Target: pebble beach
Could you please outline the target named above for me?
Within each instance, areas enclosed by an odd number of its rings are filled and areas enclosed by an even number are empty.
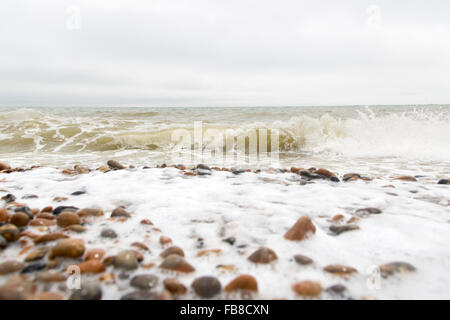
[[[229,168],[204,165],[172,165],[138,166],[128,163],[111,160],[95,169],[79,165],[63,167],[29,166],[15,167],[13,163],[0,162],[0,299],[302,299],[448,299],[450,256],[448,249],[450,237],[450,193],[448,177],[429,175],[384,175],[366,173],[336,172],[323,168],[301,167],[253,169]],[[74,290],[71,284],[79,271],[80,288]]]

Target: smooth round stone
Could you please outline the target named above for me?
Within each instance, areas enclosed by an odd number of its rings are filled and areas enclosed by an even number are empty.
[[[100,284],[99,284],[95,282],[88,282],[86,283],[82,283],[80,289],[74,291],[70,297],[69,299],[72,300],[100,300],[102,296],[102,290]]]
[[[158,277],[154,275],[147,275],[143,274],[145,275],[137,275],[132,278],[130,282],[131,286],[139,289],[146,290],[156,287],[158,283]]]
[[[29,215],[23,212],[17,212],[10,218],[11,223],[20,228],[21,227],[25,226],[29,223],[30,219]]]
[[[29,273],[33,272],[40,271],[46,268],[47,264],[45,263],[37,262],[39,263],[34,263],[26,266],[21,272],[22,274]]]
[[[12,273],[20,271],[24,268],[24,264],[21,262],[13,260],[9,260],[11,261],[6,261],[2,263],[0,263],[0,275],[3,275]]]
[[[176,246],[172,246],[164,250],[160,255],[161,257],[165,258],[169,256],[170,255],[174,254],[178,255],[182,257],[184,257],[184,251],[180,248]]]
[[[298,254],[294,256],[294,259],[298,264],[303,265],[308,265],[313,263],[313,260],[310,258],[306,256],[299,254]]]
[[[248,259],[254,263],[265,264],[269,263],[277,259],[278,258],[276,254],[272,249],[263,247],[259,249],[250,255]]]
[[[58,206],[53,210],[53,214],[56,215],[58,215],[63,212],[74,212],[74,213],[78,211],[78,208],[73,206]]]
[[[384,264],[380,266],[379,267],[381,273],[383,277],[385,277],[390,276],[396,273],[402,274],[407,273],[409,273],[415,271],[416,269],[414,266],[409,263],[403,262],[392,262],[390,263]]]
[[[122,217],[127,218],[131,217],[131,214],[123,208],[122,207],[118,207],[112,211],[111,216],[112,217]]]
[[[116,238],[118,237],[117,233],[112,229],[110,228],[106,228],[102,230],[100,236],[104,238]]]
[[[220,282],[217,278],[210,276],[204,276],[194,280],[194,281],[191,285],[197,295],[204,298],[210,298],[220,293],[222,287]]]
[[[14,225],[10,224],[7,224],[0,227],[0,235],[4,237],[8,242],[12,242],[18,240],[20,233],[19,229]]]
[[[114,259],[114,267],[123,269],[130,270],[138,268],[138,262],[135,251],[129,250],[125,250],[116,255]]]
[[[115,160],[110,160],[106,162],[108,163],[107,164],[111,169],[116,170],[125,169],[126,167],[117,161]]]
[[[195,268],[187,262],[185,261],[183,257],[182,257],[178,255],[174,254],[167,257],[166,257],[164,261],[160,264],[160,268],[173,271],[184,273],[189,273],[195,271]]]
[[[315,297],[320,295],[322,291],[322,287],[320,283],[313,281],[303,281],[297,283],[293,285],[292,289],[298,294],[302,296],[309,297]]]
[[[168,278],[163,281],[165,289],[174,295],[181,295],[186,293],[187,291],[187,289],[185,285],[184,285],[176,279],[172,278]]]
[[[251,275],[246,274],[238,276],[228,283],[226,287],[225,286],[225,291],[229,292],[238,290],[253,291],[258,291],[258,285],[257,280]]]
[[[65,239],[60,241],[50,250],[49,258],[51,259],[55,257],[64,257],[75,258],[83,255],[85,250],[84,241],[79,239]]]
[[[72,212],[64,211],[58,215],[57,220],[56,218],[57,224],[58,226],[64,228],[73,225],[79,225],[80,223],[80,219],[78,215],[76,213]]]

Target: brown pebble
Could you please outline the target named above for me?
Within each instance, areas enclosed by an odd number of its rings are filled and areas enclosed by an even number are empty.
[[[174,295],[182,295],[186,293],[187,292],[187,288],[180,282],[176,279],[172,278],[168,278],[163,281],[163,282],[165,289]]]
[[[182,257],[184,257],[184,251],[180,248],[176,246],[172,246],[164,250],[160,255],[161,257],[165,258],[169,256],[170,255],[174,254],[178,255]]]
[[[79,210],[75,213],[80,217],[94,217],[103,216],[104,214],[104,213],[101,209],[91,208],[84,208]]]
[[[324,268],[323,270],[329,273],[331,273],[335,275],[341,276],[345,275],[349,275],[357,272],[357,270],[355,268],[347,266],[339,265],[329,265],[325,267]]]
[[[144,219],[140,221],[140,224],[147,225],[153,225],[153,223],[148,219]]]
[[[59,227],[63,228],[67,227],[71,225],[79,225],[80,223],[80,219],[78,215],[75,213],[66,211],[59,214],[56,220]]]
[[[24,265],[23,263],[18,261],[10,260],[11,261],[6,261],[2,263],[0,263],[0,275],[3,275],[21,271],[24,267]]]
[[[228,292],[239,290],[254,291],[258,291],[258,286],[257,281],[253,276],[246,274],[237,277],[230,282],[229,282],[225,288],[225,291]]]
[[[184,273],[189,273],[195,271],[195,268],[187,262],[180,256],[176,254],[175,254],[167,256],[164,261],[161,263],[159,267],[163,269],[179,272]]]
[[[35,281],[50,282],[59,282],[66,281],[67,277],[66,275],[57,271],[44,271],[37,274],[35,279],[37,280]]]
[[[78,233],[82,233],[88,230],[84,227],[83,226],[78,224],[73,224],[75,225],[71,225],[63,229],[63,231],[72,231]]]
[[[0,162],[0,171],[7,170],[11,170],[11,166],[3,162]]]
[[[288,230],[284,236],[286,239],[291,240],[303,240],[307,238],[310,234],[314,234],[316,231],[316,229],[310,218],[307,216],[303,216]]]
[[[85,250],[84,241],[79,239],[65,239],[59,241],[51,250],[49,254],[49,258],[51,259],[55,257],[64,257],[75,258],[83,255]]]
[[[320,295],[322,291],[322,287],[320,283],[319,282],[311,281],[304,281],[294,284],[293,287],[292,286],[293,291],[302,296],[307,297],[316,297]]]
[[[85,261],[76,265],[80,268],[80,272],[81,274],[88,273],[100,273],[106,271],[106,269],[104,265],[101,261],[96,259],[92,259],[92,260]]]
[[[144,244],[140,242],[134,242],[130,245],[136,247],[145,251],[149,251],[148,245],[147,247],[145,244]]]
[[[220,249],[206,249],[198,252],[197,255],[199,257],[204,256],[208,256],[212,254],[217,254],[217,255],[222,253],[222,250]]]
[[[191,286],[194,290],[197,295],[203,298],[211,298],[221,292],[222,287],[220,282],[217,278],[210,276],[204,276],[198,278],[194,280]]]
[[[52,213],[53,211],[53,207],[51,206],[47,206],[45,207],[40,211],[43,212],[47,212]]]
[[[338,235],[342,233],[350,231],[359,230],[360,228],[359,226],[352,224],[346,224],[348,225],[343,225],[339,226],[333,225],[329,227],[329,230],[336,235]]]
[[[94,260],[101,260],[104,256],[105,255],[105,251],[102,249],[90,249],[86,254],[84,259],[85,261]]]
[[[415,271],[416,269],[414,266],[408,263],[404,262],[393,262],[385,264],[379,266],[380,272],[383,277],[387,277],[392,275],[396,273],[404,274],[405,273],[409,273]]]
[[[9,216],[6,209],[2,208],[0,208],[0,223],[4,223],[4,224],[8,223],[9,219]]]
[[[9,242],[13,242],[19,239],[20,233],[18,228],[14,225],[10,224],[5,224],[7,225],[0,226],[0,235],[1,235]]]
[[[56,222],[52,220],[45,219],[39,218],[35,219],[34,219],[28,224],[31,226],[55,226],[56,224]]]
[[[11,217],[10,222],[18,227],[22,227],[27,225],[29,223],[30,219],[30,218],[26,213],[22,212],[17,212]]]
[[[50,220],[54,220],[56,219],[56,215],[55,217],[52,213],[46,212],[41,212],[37,214],[36,217],[37,218],[45,219]]]
[[[272,249],[264,247],[262,247],[251,254],[248,259],[249,260],[255,263],[264,264],[270,263],[278,258],[276,254]]]
[[[35,245],[36,244],[49,242],[61,239],[68,238],[68,236],[62,233],[50,233],[40,236],[34,240]]]
[[[49,248],[47,247],[39,247],[30,252],[26,257],[25,260],[27,262],[39,260],[45,257],[49,250]]]
[[[295,255],[294,254],[294,259],[298,264],[303,265],[308,265],[313,263],[313,260],[310,258],[306,256],[299,254]]]
[[[399,180],[404,181],[415,182],[418,180],[414,177],[412,176],[399,176],[401,177],[397,177],[392,180]]]
[[[131,217],[131,214],[123,208],[121,207],[117,207],[112,211],[111,216],[112,217],[128,218]]]
[[[343,220],[345,218],[344,215],[340,214],[336,215],[332,218],[333,223],[334,222],[337,222]]]
[[[334,174],[334,173],[328,170],[323,168],[318,168],[320,169],[315,170],[314,173],[319,174],[328,178],[330,178],[337,175]]]
[[[161,236],[159,242],[160,240],[160,244],[165,245],[171,243],[172,241],[169,237],[165,236]]]

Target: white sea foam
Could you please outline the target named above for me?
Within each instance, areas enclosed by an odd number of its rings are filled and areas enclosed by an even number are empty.
[[[163,250],[158,241],[161,234],[171,237],[175,244],[183,248],[187,259],[196,269],[195,273],[178,278],[187,286],[198,276],[216,275],[224,286],[238,274],[249,273],[257,278],[259,286],[258,298],[297,298],[291,289],[293,282],[304,280],[317,280],[325,287],[339,283],[346,286],[351,297],[358,298],[369,296],[385,299],[426,298],[449,299],[450,276],[448,272],[450,257],[448,246],[450,239],[450,187],[436,184],[436,177],[425,177],[416,183],[393,181],[386,177],[367,182],[362,181],[334,183],[321,181],[305,185],[299,185],[299,176],[293,174],[245,173],[237,176],[227,172],[217,172],[205,177],[186,177],[174,168],[123,170],[105,173],[94,172],[73,177],[61,175],[60,171],[52,168],[39,168],[31,171],[0,175],[1,189],[6,189],[31,207],[41,208],[48,205],[62,205],[51,200],[57,196],[68,196],[69,200],[62,204],[80,207],[97,207],[106,211],[106,217],[89,219],[87,233],[71,235],[84,238],[88,248],[105,248],[110,255],[127,248],[135,241],[144,242],[151,250],[144,253],[144,263],[154,262],[158,265],[162,261],[158,254]],[[329,218],[337,214],[343,214],[347,220],[357,208],[378,207],[383,213],[361,219],[358,223],[361,229],[336,236],[328,234]],[[368,272],[373,266],[393,261],[403,261],[411,263],[417,268],[416,272],[381,280],[379,291],[367,286]],[[302,215],[310,216],[318,231],[309,239],[299,242],[291,242],[284,239],[283,234]],[[278,254],[278,260],[271,265],[254,265],[247,260],[248,255],[261,246],[271,247]],[[323,273],[322,268],[329,264],[341,264],[355,267],[359,273],[347,280]],[[116,299],[129,292],[128,281],[118,279],[116,284],[104,285],[104,298]],[[109,214],[118,204],[135,213],[126,223],[108,221]],[[221,249],[223,254],[197,258],[198,237],[204,239],[204,249]],[[103,227],[111,227],[119,233],[119,244],[99,237]],[[173,275],[156,268],[136,271],[130,274],[150,273],[161,277],[157,290],[162,290],[162,280]],[[20,248],[19,243],[15,243],[0,254],[0,260],[15,259]],[[293,260],[293,254],[304,254],[315,260],[313,266],[299,266]],[[239,268],[236,274],[221,274],[215,266],[231,264]],[[142,218],[149,218],[162,234],[138,223]],[[237,239],[234,247],[221,240],[232,235]],[[86,190],[87,194],[79,196],[69,195],[77,190]],[[20,199],[27,194],[38,194],[38,199]],[[389,183],[397,188],[382,188]],[[325,292],[322,298],[332,298]],[[194,297],[190,291],[186,298]],[[3,283],[6,277],[0,277]]]

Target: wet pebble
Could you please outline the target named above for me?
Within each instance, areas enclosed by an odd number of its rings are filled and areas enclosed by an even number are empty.
[[[28,262],[39,260],[45,257],[46,254],[48,253],[49,249],[48,247],[41,247],[37,248],[32,251],[26,256],[25,261]]]
[[[182,256],[180,257],[185,257],[184,252],[181,248],[176,246],[172,246],[164,250],[160,255],[161,257],[165,258],[172,254]]]
[[[131,217],[131,214],[123,208],[122,207],[118,207],[114,209],[111,214],[111,217],[120,217],[127,218]]]
[[[154,288],[155,288],[158,283],[158,277],[154,275],[150,275],[144,274],[142,275],[137,275],[132,278],[130,282],[130,286],[143,290],[148,290]]]
[[[198,278],[193,281],[192,285],[191,285],[197,295],[203,298],[211,298],[216,295],[219,294],[222,288],[220,281],[216,278],[211,276],[204,276]]]
[[[229,292],[238,290],[253,291],[258,291],[258,285],[257,280],[251,275],[246,274],[238,276],[228,283],[226,287],[225,286],[225,291]]]
[[[297,254],[298,255],[294,255],[294,259],[296,262],[297,263],[301,265],[308,265],[313,263],[313,260],[305,255]]]
[[[80,224],[80,220],[79,216],[75,213],[74,212],[64,211],[58,215],[57,220],[56,218],[57,224],[58,226],[63,228],[72,225],[78,225]]]
[[[75,258],[83,255],[85,250],[84,241],[79,239],[63,239],[58,242],[51,250],[49,254],[49,258],[51,259],[55,257],[62,257]]]
[[[304,216],[297,220],[297,221],[286,233],[284,236],[286,239],[296,241],[303,240],[305,239],[312,234],[315,234],[316,230],[316,229],[310,218],[308,216]]]
[[[174,278],[168,278],[163,281],[163,282],[165,289],[174,295],[182,295],[186,293],[187,291],[187,289],[185,285],[184,285],[176,279]]]
[[[8,242],[12,242],[18,240],[20,235],[20,232],[18,228],[14,225],[10,224],[5,224],[7,225],[0,226],[0,235],[4,237]]]
[[[104,238],[116,238],[118,237],[117,233],[112,229],[110,228],[106,228],[102,230],[100,236]]]
[[[0,263],[0,275],[3,275],[21,271],[24,267],[24,264],[18,261],[13,260],[9,260],[2,263]]]
[[[405,262],[392,262],[390,263],[384,264],[379,266],[380,272],[383,277],[387,277],[393,275],[397,273],[401,274],[408,273],[415,271],[416,269],[414,266],[409,263]]]
[[[13,214],[10,220],[11,223],[20,228],[21,227],[28,225],[28,224],[30,220],[30,216],[27,214],[23,212],[17,212]]]
[[[357,270],[355,268],[347,266],[341,265],[335,264],[337,265],[329,265],[325,267],[324,268],[323,270],[329,273],[340,276],[349,275],[357,272]]]
[[[353,224],[349,224],[345,225],[340,225],[342,226],[334,225],[330,226],[329,229],[333,234],[338,235],[345,232],[356,230],[360,229],[361,228],[357,225]]]
[[[180,256],[176,254],[175,254],[167,256],[164,261],[161,263],[159,267],[163,269],[184,273],[189,273],[195,271],[195,268],[187,262]]]
[[[0,249],[6,248],[6,245],[7,247],[8,242],[1,234],[0,237]]]
[[[89,208],[84,208],[82,209],[81,209],[76,212],[78,216],[82,217],[86,217],[95,216],[93,217],[103,216],[104,214],[104,213],[101,209]]]
[[[107,164],[110,169],[115,170],[119,170],[127,168],[119,162],[115,160],[110,160],[106,162],[108,163]]]
[[[442,179],[438,181],[438,184],[442,184],[445,185],[450,184],[450,180],[446,179]]]
[[[316,297],[320,295],[322,291],[322,287],[320,283],[319,282],[311,281],[302,281],[293,285],[293,288],[292,286],[293,291],[299,295],[306,297]]]
[[[137,259],[135,251],[129,250],[125,250],[116,255],[113,262],[115,268],[125,269],[126,270],[130,270],[138,268],[138,259]]]
[[[278,258],[276,254],[272,249],[264,247],[262,247],[257,250],[250,255],[248,259],[253,262],[256,263],[262,264],[266,264],[276,260]]]
[[[69,299],[72,300],[100,300],[102,296],[102,290],[101,285],[95,282],[87,282],[81,284],[81,288],[77,290],[74,290]]]
[[[367,207],[369,208],[364,208],[356,210],[355,213],[358,216],[363,217],[372,214],[379,214],[383,212],[379,209],[377,208]]]
[[[77,212],[78,210],[78,208],[73,206],[58,206],[53,210],[53,214],[56,215],[58,215],[63,212]]]
[[[47,265],[46,263],[38,262],[39,263],[35,263],[25,266],[21,272],[22,274],[34,272],[43,270],[44,269],[48,266]]]

